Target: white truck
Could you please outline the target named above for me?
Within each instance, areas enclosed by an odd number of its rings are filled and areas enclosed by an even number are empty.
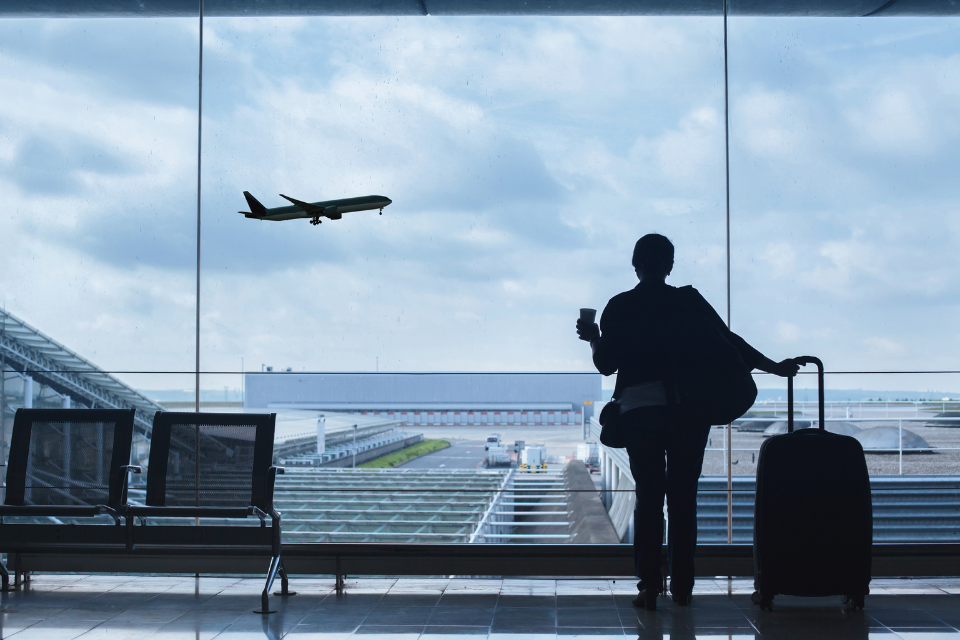
[[[485,444],[485,450],[488,450],[492,447],[501,447],[501,437],[499,433],[494,433],[487,437]]]
[[[599,454],[599,447],[597,443],[593,442],[579,443],[577,449],[577,459],[582,461],[591,473],[595,472],[599,473],[600,469]]]
[[[492,446],[487,449],[487,467],[511,466],[512,462],[512,458],[509,453],[507,453],[503,447],[496,446]]]
[[[547,469],[547,461],[546,448],[540,444],[535,446],[526,446],[521,453],[521,460],[520,469],[543,470]]]

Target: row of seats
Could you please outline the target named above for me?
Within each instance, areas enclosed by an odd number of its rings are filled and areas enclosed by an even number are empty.
[[[25,554],[107,554],[122,558],[178,556],[261,556],[271,558],[258,612],[269,613],[268,594],[277,575],[281,577],[281,595],[291,595],[281,555],[281,515],[272,507],[276,475],[284,470],[272,464],[276,414],[156,412],[153,423],[143,505],[127,499],[128,478],[143,471],[130,463],[135,411],[129,410],[73,409],[19,409],[15,416],[7,468],[4,504],[0,508],[0,551],[15,563],[13,589],[21,584],[20,558]],[[205,526],[199,518],[244,519],[258,517],[260,526]],[[4,590],[11,589],[8,568],[0,562],[0,576]],[[102,514],[113,519],[104,524]]]

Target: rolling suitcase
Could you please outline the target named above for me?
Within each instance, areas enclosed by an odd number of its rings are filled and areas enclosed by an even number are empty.
[[[793,378],[788,378],[788,433],[771,437],[761,445],[757,469],[754,532],[755,591],[751,600],[766,610],[771,610],[775,595],[818,596],[840,595],[848,606],[862,609],[871,578],[872,527],[872,505],[868,472],[862,446],[855,438],[825,431],[823,362],[814,357],[804,356],[796,359],[797,364],[816,364],[818,369],[819,427],[793,431]]]

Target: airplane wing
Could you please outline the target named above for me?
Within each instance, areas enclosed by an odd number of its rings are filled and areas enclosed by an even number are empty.
[[[287,196],[283,194],[279,194],[280,196],[294,204],[309,213],[322,214],[324,210],[322,207],[318,207],[312,204],[295,199]]]

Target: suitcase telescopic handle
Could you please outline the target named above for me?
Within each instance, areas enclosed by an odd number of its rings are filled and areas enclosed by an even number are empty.
[[[819,429],[825,430],[825,413],[824,390],[824,369],[822,361],[819,358],[811,356],[800,356],[792,360],[800,366],[804,366],[808,364],[816,364],[818,371],[818,403]],[[788,420],[787,429],[788,433],[794,432],[794,417],[793,376],[789,376],[788,381]]]

